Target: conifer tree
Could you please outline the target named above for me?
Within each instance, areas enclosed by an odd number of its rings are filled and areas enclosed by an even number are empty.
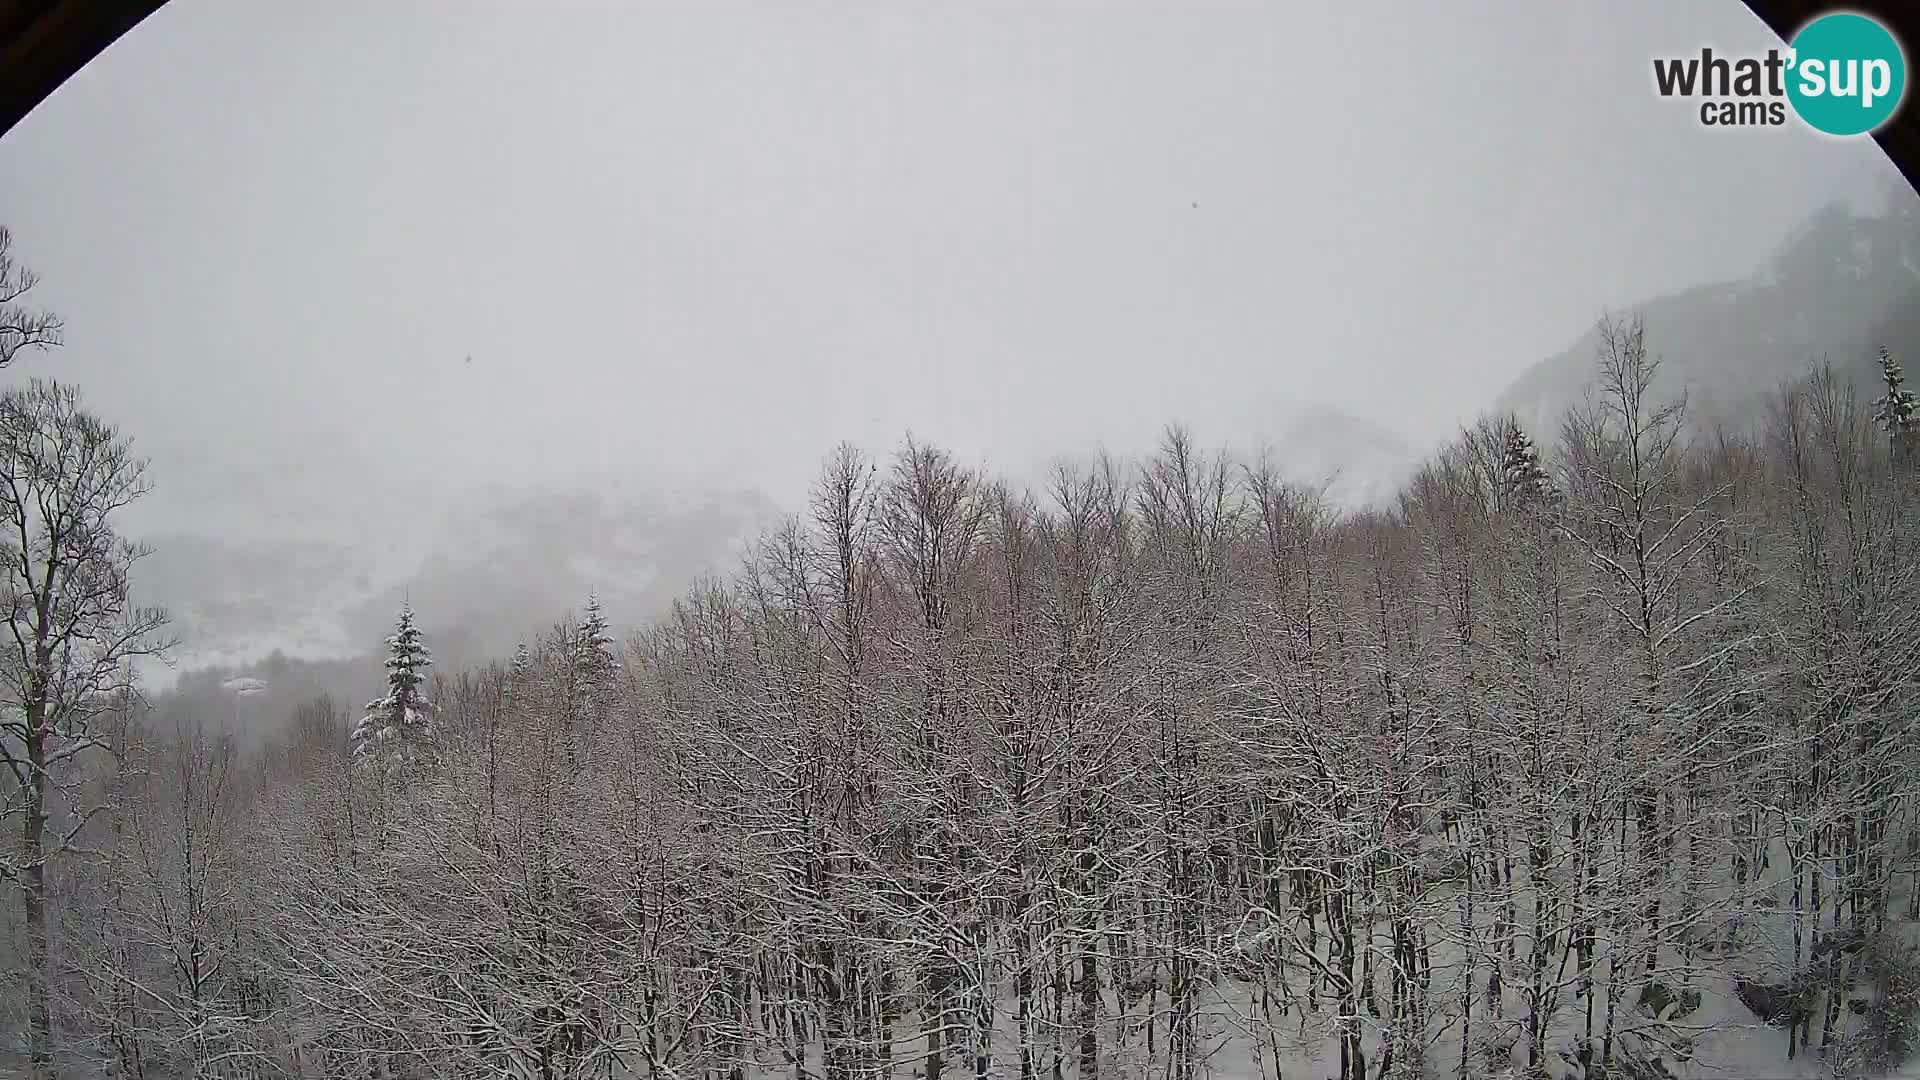
[[[523,705],[528,697],[527,687],[533,672],[533,659],[531,651],[524,640],[517,644],[505,673],[503,684],[503,701],[507,706],[517,708]]]
[[[557,673],[563,681],[563,691],[558,700],[563,709],[559,722],[563,752],[570,767],[579,761],[605,712],[613,690],[615,665],[612,638],[597,597],[589,594],[585,615],[581,622],[564,624],[559,628],[556,642],[559,667]]]
[[[1502,478],[1509,492],[1521,498],[1536,498],[1551,495],[1550,478],[1541,464],[1537,449],[1516,421],[1510,421],[1502,465]]]
[[[1904,459],[1908,454],[1920,421],[1914,393],[1904,389],[1904,377],[1903,372],[1886,347],[1882,346],[1879,351],[1878,360],[1886,393],[1874,402],[1878,421],[1887,433],[1896,458]]]
[[[613,640],[597,596],[589,594],[585,616],[576,633],[573,652],[574,678],[578,707],[575,714],[583,720],[592,717],[611,689],[614,667]]]
[[[386,639],[390,654],[386,661],[388,692],[367,704],[366,713],[351,732],[354,756],[365,761],[391,752],[403,758],[414,756],[433,739],[432,704],[423,693],[424,669],[432,665],[431,655],[416,624],[411,606],[403,603],[395,634]]]

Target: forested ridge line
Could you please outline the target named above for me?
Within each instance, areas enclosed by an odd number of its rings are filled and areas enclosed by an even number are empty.
[[[764,539],[732,578],[702,583],[644,632],[616,642],[596,603],[495,667],[440,673],[410,610],[389,642],[387,693],[359,711],[316,700],[261,754],[190,716],[164,724],[121,686],[83,718],[96,751],[62,762],[48,818],[73,841],[45,865],[46,975],[19,980],[23,1017],[44,991],[39,1067],[113,1076],[622,1077],[1307,1077],[1680,1076],[1816,1057],[1837,1075],[1875,1075],[1910,1053],[1916,1005],[1916,651],[1920,651],[1920,479],[1915,410],[1894,357],[1882,360],[1887,393],[1870,403],[1823,369],[1779,390],[1751,430],[1701,430],[1656,390],[1659,366],[1636,322],[1603,326],[1595,397],[1551,433],[1482,421],[1420,469],[1391,508],[1344,512],[1272,463],[1207,452],[1179,428],[1147,459],[1063,466],[1040,491],[1015,491],[935,448],[910,442],[884,461],[844,446],[826,461],[807,513]]]

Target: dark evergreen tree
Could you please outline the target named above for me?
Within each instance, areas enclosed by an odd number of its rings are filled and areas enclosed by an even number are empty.
[[[611,692],[615,667],[613,640],[597,596],[589,594],[585,616],[576,631],[573,644],[574,687],[576,696],[576,717],[583,721],[594,720]]]
[[[1920,418],[1917,413],[1915,394],[1904,389],[1904,374],[1886,346],[1881,346],[1878,360],[1886,393],[1874,402],[1878,421],[1887,434],[1896,460],[1905,460],[1909,458]]]
[[[1511,495],[1523,499],[1550,497],[1552,493],[1551,479],[1541,464],[1537,449],[1516,421],[1509,421],[1507,438],[1502,463],[1502,479]]]
[[[404,758],[417,755],[433,739],[432,705],[423,692],[424,670],[432,664],[431,655],[416,624],[410,605],[402,605],[395,634],[386,639],[390,654],[386,661],[388,693],[368,703],[365,714],[351,733],[355,757],[364,760],[391,754]]]

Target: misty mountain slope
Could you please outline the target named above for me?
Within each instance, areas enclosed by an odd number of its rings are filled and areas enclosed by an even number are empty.
[[[1823,359],[1856,380],[1872,381],[1871,359],[1882,343],[1903,354],[1920,349],[1920,327],[1912,315],[1920,296],[1920,224],[1903,202],[1900,209],[1884,216],[1860,215],[1838,204],[1823,210],[1794,230],[1770,261],[1746,279],[1697,287],[1644,301],[1626,310],[1645,319],[1649,350],[1663,359],[1659,382],[1665,395],[1687,391],[1694,419],[1739,421],[1752,414],[1759,398]],[[1543,433],[1555,431],[1561,412],[1580,401],[1594,378],[1598,333],[1590,328],[1564,351],[1532,366],[1494,401],[1495,411],[1516,413],[1524,425]]]
[[[422,555],[400,555],[331,540],[227,539],[217,535],[177,532],[148,538],[154,553],[135,567],[139,602],[166,606],[173,615],[178,668],[242,667],[276,651],[314,659],[352,657],[377,651],[403,598],[410,598],[449,663],[485,662],[558,619],[596,590],[617,622],[636,625],[655,615],[700,574],[730,571],[741,545],[777,518],[777,509],[760,494],[742,493],[690,497],[495,490],[457,501],[432,528]],[[378,684],[378,667],[369,666],[368,691]]]
[[[1258,433],[1246,460],[1257,460],[1262,454],[1290,482],[1313,486],[1325,485],[1326,494],[1336,505],[1350,509],[1374,505],[1391,498],[1417,466],[1420,455],[1408,438],[1376,422],[1330,407],[1316,406],[1286,411],[1271,407],[1259,409],[1241,423]],[[1284,416],[1278,423],[1261,423],[1259,415]]]
[[[1341,506],[1367,506],[1391,498],[1415,467],[1419,456],[1413,446],[1400,435],[1379,424],[1330,409],[1316,409],[1299,415],[1274,446],[1285,471],[1302,481],[1328,483],[1328,494]]]
[[[341,597],[372,593],[375,571],[368,552],[323,541],[253,539],[238,540],[197,533],[171,532],[145,538],[153,552],[137,564],[133,577],[138,602],[167,607],[181,645],[179,658],[190,665],[265,655],[279,648],[314,656],[357,652],[336,616]]]
[[[374,655],[335,659],[307,659],[275,651],[262,659],[238,666],[214,665],[182,673],[172,686],[149,695],[160,731],[176,730],[176,724],[203,725],[209,730],[234,733],[242,746],[254,747],[267,738],[285,734],[295,710],[325,695],[349,722],[359,716],[378,690],[381,677],[378,658]]]
[[[611,618],[619,625],[638,625],[658,615],[700,575],[731,573],[744,546],[779,518],[777,507],[756,492],[677,499],[658,496],[612,497],[586,492],[501,493],[451,511],[440,527],[441,541],[416,568],[342,612],[349,633],[372,649],[386,636],[403,597],[413,604],[440,657],[466,664],[511,654],[514,646],[582,607],[588,593],[597,593]]]

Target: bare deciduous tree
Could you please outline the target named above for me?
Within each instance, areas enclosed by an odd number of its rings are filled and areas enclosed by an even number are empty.
[[[118,535],[113,525],[117,513],[148,490],[144,464],[114,429],[84,410],[73,387],[39,380],[0,396],[0,567],[10,630],[0,672],[7,712],[0,720],[0,754],[14,782],[0,813],[20,830],[14,856],[0,863],[0,873],[19,888],[28,946],[29,1029],[35,1070],[50,1076],[53,1066],[47,879],[49,860],[69,849],[101,806],[85,799],[84,779],[88,758],[111,749],[95,723],[130,686],[132,661],[163,651],[164,611],[132,605],[129,572],[146,550]]]
[[[64,324],[56,314],[30,306],[25,299],[39,282],[34,270],[15,260],[11,232],[0,225],[0,367],[6,367],[23,351],[50,349],[61,344]]]

